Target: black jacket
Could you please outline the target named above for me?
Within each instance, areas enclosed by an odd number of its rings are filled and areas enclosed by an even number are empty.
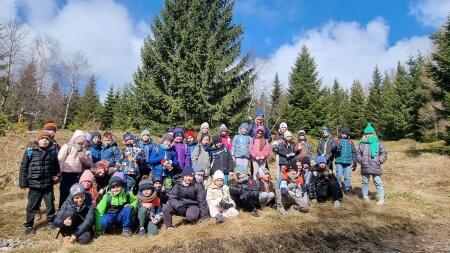
[[[248,181],[245,183],[238,183],[230,185],[229,189],[230,191],[230,195],[235,195],[240,196],[244,195],[245,197],[258,198],[259,194],[261,191],[261,185],[258,183],[254,181],[252,177],[249,177]]]
[[[279,153],[279,164],[282,165],[286,165],[288,164],[290,160],[295,159],[295,158],[300,152],[301,151],[297,149],[297,145],[293,142],[288,143],[286,142],[281,143],[278,147],[274,148],[274,153],[275,151],[278,155]],[[293,156],[288,156],[288,154],[293,154]]]
[[[234,162],[230,151],[229,151],[224,147],[223,147],[219,149],[211,149],[210,152],[211,163],[210,164],[211,168],[210,175],[214,175],[215,171],[220,170],[226,175],[233,171],[234,167]]]
[[[44,150],[39,147],[37,142],[34,142],[25,150],[20,167],[19,176],[19,186],[22,188],[36,188],[41,189],[53,187],[53,182],[52,177],[59,175],[60,171],[59,160],[58,162],[57,151],[52,142],[48,148]]]
[[[318,156],[326,156],[324,157],[328,160],[327,161],[333,160],[335,156],[338,149],[338,145],[331,135],[326,139],[322,137],[319,141],[319,143],[317,149]]]
[[[177,209],[182,206],[187,208],[190,206],[196,206],[200,208],[201,217],[206,217],[209,215],[209,211],[208,206],[206,200],[206,192],[201,184],[194,183],[188,186],[185,186],[178,182],[170,191],[168,203],[175,209]]]
[[[327,188],[328,184],[336,184],[338,188],[339,192],[339,198],[343,197],[341,188],[340,183],[336,176],[327,168],[328,169],[324,169],[329,171],[331,173],[327,180],[324,174],[324,170],[322,170],[317,168],[314,168],[311,174],[310,182],[310,198],[313,199],[317,199],[320,194],[319,193],[319,192],[326,191],[328,187]]]
[[[90,195],[86,194],[85,204],[78,210],[77,210],[76,206],[71,199],[67,199],[63,204],[54,221],[53,220],[53,225],[60,228],[66,227],[64,224],[64,220],[71,216],[72,221],[72,225],[69,227],[74,228],[73,231],[77,231],[73,234],[77,237],[86,232],[93,229],[95,218],[95,207],[91,205],[92,201]]]

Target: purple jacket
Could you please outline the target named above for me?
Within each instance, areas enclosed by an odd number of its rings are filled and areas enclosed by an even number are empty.
[[[173,146],[176,152],[179,165],[181,169],[184,169],[186,166],[191,165],[191,160],[187,145],[188,144],[182,143],[178,143],[174,142]]]

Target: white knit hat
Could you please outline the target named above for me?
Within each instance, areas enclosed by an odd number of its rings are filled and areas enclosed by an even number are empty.
[[[224,173],[220,170],[218,170],[214,173],[213,178],[214,181],[218,179],[224,179]]]

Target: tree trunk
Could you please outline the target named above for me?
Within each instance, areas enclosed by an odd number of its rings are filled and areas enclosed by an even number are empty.
[[[71,99],[75,89],[74,90],[74,86],[73,85],[67,102],[67,103],[65,111],[65,113],[62,129],[65,129],[66,127],[67,120],[68,116],[69,108]]]

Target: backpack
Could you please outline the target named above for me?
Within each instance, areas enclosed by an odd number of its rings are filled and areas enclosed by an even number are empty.
[[[31,162],[33,155],[33,149],[30,147],[29,146],[26,150],[26,152],[28,163]],[[53,150],[51,150],[51,153],[52,159],[57,159],[57,154],[56,149],[53,148]],[[68,152],[69,154],[69,150],[68,148]]]

